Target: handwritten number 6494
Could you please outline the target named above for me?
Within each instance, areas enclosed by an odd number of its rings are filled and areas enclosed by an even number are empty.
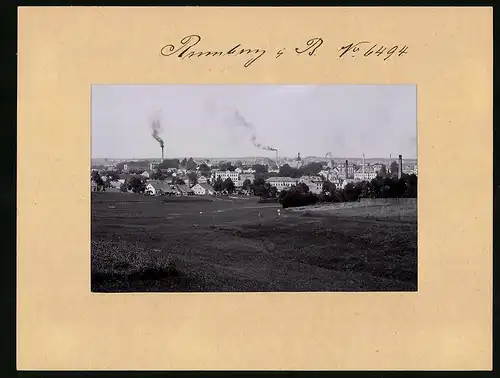
[[[398,57],[408,53],[408,46],[404,45],[400,49],[398,45],[395,45],[389,48],[383,45],[373,44],[370,48],[363,53],[363,57],[367,57],[371,55],[382,56],[380,55],[385,54],[384,61],[388,59],[396,53]],[[360,42],[354,43],[340,47],[339,51],[341,51],[339,58],[341,58],[351,51],[351,56],[355,57],[360,50],[371,42],[365,41]]]

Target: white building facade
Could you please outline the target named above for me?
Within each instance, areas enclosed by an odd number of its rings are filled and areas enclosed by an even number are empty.
[[[298,184],[299,180],[294,178],[288,177],[271,177],[266,180],[266,182],[275,187],[280,191],[283,190],[287,190],[294,186]]]
[[[207,184],[199,184],[199,183],[195,185],[190,189],[194,192],[195,195],[211,195],[215,194],[214,188]]]

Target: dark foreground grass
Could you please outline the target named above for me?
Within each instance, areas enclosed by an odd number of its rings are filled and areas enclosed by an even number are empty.
[[[256,200],[190,201],[186,199],[164,203],[159,198],[119,195],[93,196],[92,209],[92,290],[98,292],[147,291],[191,292],[296,291],[417,291],[417,237],[416,206],[351,209],[327,211],[283,211],[279,217],[273,204],[258,204]],[[257,216],[259,212],[265,213],[263,220]]]
[[[137,243],[118,241],[113,242],[105,241],[91,241],[92,291],[136,291],[161,290],[165,288],[172,290],[180,290],[190,283],[188,278],[183,275],[177,268],[175,259],[168,256],[163,255],[161,250],[155,250],[142,247]]]

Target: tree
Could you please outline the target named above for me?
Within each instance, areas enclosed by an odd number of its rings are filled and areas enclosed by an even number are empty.
[[[365,198],[375,198],[375,189],[372,183],[367,181],[362,181],[362,182],[358,184],[360,188],[360,197]]]
[[[219,192],[221,192],[223,189],[223,182],[219,175],[213,184],[214,191]]]
[[[267,166],[260,164],[254,164],[253,166],[252,164],[252,169],[255,170],[256,173],[262,173],[266,174],[268,173],[268,169]]]
[[[256,196],[263,196],[266,192],[265,184],[266,184],[265,180],[261,177],[256,177],[253,182],[253,183],[251,187],[252,190]]]
[[[294,168],[287,164],[285,164],[281,166],[279,172],[279,176],[287,177],[298,178],[301,176],[301,171],[300,173],[299,169]]]
[[[165,175],[160,168],[158,168],[152,173],[151,178],[154,180],[158,180],[162,181],[166,179],[166,177]]]
[[[288,191],[286,190],[282,190],[279,192],[278,199],[280,203],[281,203],[286,195]]]
[[[237,168],[234,166],[229,162],[224,162],[220,164],[220,170],[225,171],[233,171]]]
[[[385,177],[381,176],[378,176],[371,181],[372,186],[373,186],[375,198],[384,198],[385,181]]]
[[[317,201],[320,199],[313,193],[308,192],[306,195],[303,191],[297,189],[298,185],[293,187],[289,190],[285,192],[281,192],[279,196],[279,201],[283,208],[301,206],[305,206],[317,203]]]
[[[198,170],[203,174],[203,173],[207,173],[210,172],[210,168],[207,164],[203,163],[198,166]]]
[[[348,183],[343,190],[346,201],[350,202],[357,201],[359,198],[361,194],[361,187],[353,184],[352,183]]]
[[[296,191],[304,195],[309,193],[310,191],[308,186],[304,183],[298,183],[295,188]]]
[[[232,193],[235,189],[235,185],[233,181],[228,176],[228,178],[224,180],[222,187],[223,187],[223,190],[225,190],[229,193]]]
[[[127,183],[122,183],[120,186],[120,191],[122,192],[126,192],[128,191],[128,187]]]
[[[196,185],[198,181],[197,178],[197,174],[194,172],[189,172],[188,174],[187,172],[188,179],[189,177],[190,182],[192,185]]]
[[[102,178],[99,173],[100,172],[94,171],[93,170],[91,174],[91,178],[96,184],[96,185],[100,186],[104,186],[104,182]]]
[[[256,178],[254,181],[253,188],[254,193],[256,196],[260,196],[262,198],[268,198],[270,195],[272,188],[272,186],[268,183],[266,183],[264,179],[260,178]]]
[[[116,167],[117,171],[122,172],[124,169],[124,165],[128,163],[129,162],[121,162],[117,164],[116,163]]]
[[[245,190],[251,189],[250,188],[252,184],[251,180],[247,179],[243,182],[242,187]]]
[[[111,171],[107,172],[108,181],[118,181],[119,179],[119,173],[116,171]]]
[[[403,179],[404,179],[406,189],[405,190],[404,197],[409,198],[417,198],[417,177],[414,173],[410,175],[405,175]]]
[[[271,186],[268,193],[269,197],[275,198],[278,194],[278,190],[275,186]],[[269,183],[268,185],[270,185]]]
[[[335,194],[336,190],[336,188],[335,184],[329,181],[324,181],[323,184],[322,189],[322,193],[329,196],[333,196]]]
[[[137,176],[133,176],[135,177],[132,177],[129,183],[129,189],[130,189],[135,193],[143,193],[146,187],[145,183],[143,179]]]
[[[318,162],[312,162],[304,166],[299,169],[302,175],[308,175],[312,176],[313,175],[317,175],[321,171],[323,166],[322,163]]]
[[[406,184],[404,179],[392,178],[389,185],[390,187],[390,194],[389,198],[399,198],[404,197],[406,190]]]

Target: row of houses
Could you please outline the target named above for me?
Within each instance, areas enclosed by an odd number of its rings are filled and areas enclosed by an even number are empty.
[[[302,183],[306,184],[311,192],[316,194],[320,194],[322,192],[324,180],[318,176],[304,176],[300,178],[282,177],[270,177],[265,181],[278,189],[278,191],[290,189],[292,186],[296,186],[297,184]],[[364,180],[357,178],[344,178],[335,176],[330,178],[329,181],[333,183],[338,188],[344,188],[347,184],[359,182]]]
[[[216,193],[213,188],[209,184],[203,183],[205,184],[199,183],[191,187],[187,185],[176,185],[170,184],[165,181],[155,180],[148,181],[146,186],[145,193],[151,195],[174,195],[178,196],[183,195],[211,195]]]

